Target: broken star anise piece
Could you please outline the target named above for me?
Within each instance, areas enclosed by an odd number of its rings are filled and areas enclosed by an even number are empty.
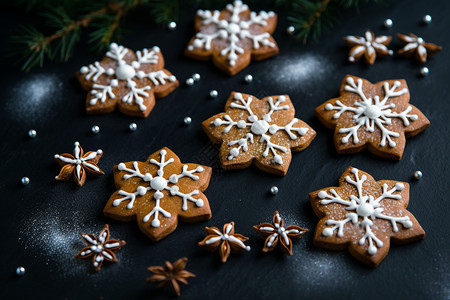
[[[243,251],[250,251],[251,247],[246,245],[243,243],[249,239],[241,234],[234,234],[234,222],[233,222],[228,223],[223,226],[223,233],[216,227],[204,227],[207,235],[198,245],[203,248],[212,252],[216,251],[219,247],[219,253],[221,257],[222,263],[226,262],[231,252],[235,253],[239,253]]]
[[[253,226],[254,230],[262,237],[265,238],[265,243],[262,251],[265,252],[271,251],[275,249],[278,244],[281,250],[285,253],[289,255],[293,255],[292,248],[292,240],[298,239],[305,234],[309,230],[300,227],[296,225],[291,225],[287,227],[284,227],[283,220],[280,215],[276,210],[273,219],[273,224],[267,223],[263,223],[259,225]]]
[[[173,264],[168,261],[166,261],[164,266],[154,266],[148,267],[148,270],[154,273],[151,277],[147,278],[147,283],[157,283],[158,287],[166,289],[169,288],[178,296],[182,295],[181,294],[180,287],[179,283],[188,284],[188,279],[196,276],[192,273],[186,270],[185,269],[188,259],[185,257],[183,257],[174,262]]]

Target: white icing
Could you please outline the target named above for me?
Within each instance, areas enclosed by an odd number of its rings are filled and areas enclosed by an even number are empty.
[[[147,107],[144,103],[144,98],[149,96],[150,85],[144,85],[139,88],[137,80],[146,78],[150,80],[153,85],[157,86],[176,81],[176,77],[172,75],[167,75],[164,71],[160,70],[147,73],[139,69],[144,64],[157,64],[159,59],[158,53],[161,51],[156,45],[152,50],[144,49],[141,51],[136,51],[137,60],[133,61],[129,64],[123,59],[128,52],[128,49],[115,43],[111,43],[109,51],[106,52],[106,56],[116,61],[117,66],[106,70],[97,62],[88,66],[83,66],[80,70],[86,80],[90,80],[94,82],[91,93],[94,97],[89,100],[89,105],[98,105],[105,102],[108,98],[113,99],[117,98],[112,88],[119,86],[119,81],[126,81],[126,88],[130,91],[123,96],[121,100],[126,103],[138,105],[141,111],[146,111]],[[108,78],[108,84],[99,84],[98,81],[103,74],[114,78]]]
[[[369,57],[376,53],[376,50],[379,50],[381,52],[388,52],[390,56],[393,54],[392,50],[389,50],[383,43],[388,40],[388,36],[382,35],[384,36],[379,36],[374,39],[370,31],[365,31],[365,37],[347,36],[345,37],[345,41],[358,45],[350,50],[349,57],[348,59],[351,63],[355,61],[357,56],[366,51]]]
[[[336,110],[337,112],[333,115],[333,119],[337,119],[345,112],[350,112],[354,114],[353,118],[355,125],[348,128],[343,128],[339,129],[339,133],[348,133],[340,141],[345,144],[349,142],[350,138],[353,138],[353,143],[358,144],[360,141],[358,134],[358,129],[363,128],[368,132],[374,132],[376,125],[380,130],[382,135],[381,140],[379,145],[383,147],[387,144],[391,147],[396,147],[396,142],[392,139],[399,137],[400,133],[389,130],[385,127],[392,124],[391,118],[400,118],[403,122],[404,126],[408,126],[410,121],[416,121],[419,116],[408,113],[413,109],[409,105],[404,111],[400,112],[391,111],[397,105],[392,102],[387,105],[387,101],[391,98],[400,96],[407,93],[407,89],[396,90],[402,84],[397,80],[390,88],[388,83],[384,82],[383,86],[384,90],[384,98],[380,100],[378,95],[371,98],[367,98],[362,89],[364,85],[362,79],[357,79],[357,85],[352,77],[348,77],[344,90],[350,92],[357,94],[361,100],[355,102],[353,106],[348,106],[337,100],[334,105],[329,103],[325,106],[325,110]]]
[[[270,34],[266,32],[259,34],[254,34],[250,29],[251,25],[267,26],[267,20],[276,15],[272,12],[261,11],[260,13],[250,12],[250,20],[245,20],[241,19],[240,14],[249,10],[248,6],[239,1],[234,1],[234,4],[229,4],[225,7],[231,14],[229,20],[219,20],[220,15],[220,11],[198,10],[197,14],[202,20],[203,25],[215,24],[215,31],[206,33],[202,32],[197,33],[192,43],[188,47],[189,52],[199,48],[210,50],[212,41],[218,39],[226,41],[227,46],[220,51],[220,55],[226,57],[230,66],[234,66],[240,55],[244,54],[244,48],[242,48],[242,40],[247,39],[251,41],[253,49],[258,49],[262,45],[274,48],[276,44],[271,41]]]
[[[100,232],[98,238],[87,234],[82,234],[82,236],[89,248],[79,253],[80,257],[84,257],[88,256],[93,253],[94,254],[93,265],[94,267],[98,267],[98,266],[105,258],[113,262],[113,256],[109,252],[104,250],[107,249],[114,250],[121,246],[121,242],[111,242],[106,240],[108,236],[107,227],[105,226]]]
[[[251,247],[246,245],[239,239],[230,234],[231,230],[233,229],[233,225],[230,223],[225,227],[225,231],[223,234],[219,231],[214,229],[212,229],[216,235],[219,235],[216,237],[212,237],[205,241],[205,244],[211,244],[221,240],[233,242],[237,244],[247,251],[251,251]]]
[[[351,171],[355,178],[354,180],[350,176],[346,176],[345,181],[356,188],[358,195],[350,195],[349,199],[344,200],[333,188],[327,191],[320,191],[318,195],[321,205],[336,204],[344,206],[346,211],[353,211],[346,214],[344,219],[340,220],[328,219],[325,223],[328,227],[321,232],[324,237],[331,237],[337,228],[337,237],[343,237],[345,224],[349,222],[364,229],[364,235],[358,242],[359,245],[364,245],[367,239],[369,245],[368,250],[368,255],[373,255],[377,253],[377,248],[383,247],[383,242],[374,235],[372,228],[374,219],[381,219],[389,221],[392,225],[392,230],[397,233],[399,229],[397,223],[402,224],[405,229],[411,228],[413,224],[408,216],[391,216],[383,214],[384,208],[382,208],[380,203],[385,199],[401,200],[401,194],[393,194],[404,189],[404,183],[398,183],[392,188],[388,190],[388,185],[383,183],[382,190],[382,195],[376,199],[371,195],[364,195],[363,184],[368,179],[366,175],[359,177],[358,170],[355,168]]]
[[[227,146],[231,147],[227,160],[231,160],[238,156],[241,152],[247,152],[249,143],[254,143],[254,136],[261,136],[256,140],[260,143],[266,143],[266,147],[263,156],[267,157],[270,151],[274,155],[273,163],[279,164],[283,163],[282,157],[276,151],[286,152],[288,150],[286,147],[276,144],[271,141],[271,136],[280,130],[284,131],[288,135],[290,139],[295,140],[298,138],[297,134],[301,136],[305,135],[309,129],[301,127],[292,127],[299,121],[296,117],[288,124],[284,126],[279,126],[276,124],[269,124],[272,120],[272,116],[275,112],[289,109],[289,105],[280,105],[286,101],[286,97],[282,95],[278,96],[276,104],[271,96],[266,99],[271,109],[259,120],[252,110],[251,105],[253,98],[249,96],[246,101],[240,93],[235,93],[233,99],[236,102],[231,102],[230,108],[245,110],[248,114],[247,120],[242,120],[235,121],[228,115],[224,115],[222,119],[217,117],[211,124],[217,127],[227,125],[221,132],[228,133],[234,126],[237,129],[250,128],[250,132],[245,134],[245,136],[239,139],[230,141]]]
[[[182,170],[180,174],[172,174],[167,180],[164,176],[164,167],[174,162],[174,158],[166,159],[167,150],[160,150],[160,160],[151,159],[149,163],[159,167],[158,171],[153,175],[149,173],[143,174],[139,168],[138,162],[132,162],[133,169],[128,168],[123,162],[118,165],[118,170],[127,172],[123,176],[124,181],[136,177],[140,178],[146,186],[141,185],[137,187],[135,192],[127,192],[119,189],[118,194],[125,197],[113,200],[113,206],[118,206],[124,201],[129,201],[125,209],[133,209],[136,198],[146,195],[150,191],[154,191],[153,198],[155,201],[155,207],[143,217],[143,222],[147,222],[153,217],[151,224],[154,227],[159,227],[161,224],[160,217],[170,218],[172,214],[161,207],[161,199],[165,196],[163,192],[164,190],[169,192],[171,196],[176,196],[182,199],[181,210],[188,211],[188,201],[193,203],[198,207],[202,207],[205,202],[201,199],[194,198],[194,196],[199,194],[200,190],[194,190],[189,193],[180,192],[180,188],[177,184],[181,178],[198,181],[200,177],[193,173],[202,173],[205,169],[200,166],[192,170],[188,170],[188,165],[183,165]]]
[[[81,179],[81,167],[83,166],[94,171],[99,172],[100,172],[100,169],[92,163],[88,162],[104,152],[100,149],[95,152],[93,152],[88,155],[84,157],[80,157],[81,149],[79,142],[75,142],[74,144],[75,146],[73,153],[74,151],[74,159],[69,158],[61,156],[57,154],[54,156],[56,160],[57,159],[69,164],[75,165],[75,173],[78,179]]]
[[[299,230],[295,229],[286,230],[285,227],[281,226],[281,222],[282,220],[278,212],[275,216],[274,224],[273,224],[275,228],[269,227],[260,227],[259,229],[264,231],[273,232],[269,237],[269,239],[267,242],[267,247],[272,247],[273,243],[278,236],[282,239],[283,239],[286,246],[290,246],[290,241],[288,235],[292,233],[296,234],[300,232]]]
[[[425,56],[427,55],[427,51],[425,47],[422,45],[426,42],[420,37],[415,37],[404,35],[401,37],[407,42],[403,47],[401,50],[405,52],[412,51],[417,51],[420,57],[421,56]]]

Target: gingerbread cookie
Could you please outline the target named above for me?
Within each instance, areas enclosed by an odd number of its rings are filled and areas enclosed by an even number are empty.
[[[187,286],[189,278],[195,277],[195,274],[185,270],[188,258],[183,257],[174,262],[173,264],[168,261],[166,261],[164,266],[154,266],[148,267],[148,270],[155,274],[148,278],[147,279],[147,283],[155,283],[161,288],[166,289],[170,289],[177,297],[181,296],[180,282]]]
[[[245,245],[245,243],[249,238],[234,232],[234,221],[228,223],[223,226],[223,233],[216,227],[204,227],[207,235],[202,241],[198,243],[199,246],[209,251],[213,252],[219,249],[219,254],[223,263],[226,262],[231,252],[236,253],[240,253],[243,251],[249,251],[251,250],[250,246]]]
[[[368,30],[365,33],[365,37],[355,36],[347,36],[343,39],[351,49],[348,54],[349,58],[348,57],[349,62],[357,62],[364,56],[366,62],[371,65],[374,64],[375,60],[377,56],[381,57],[393,54],[393,51],[388,49],[387,47],[391,41],[392,37],[383,35],[376,37],[372,31]]]
[[[78,186],[82,186],[85,182],[86,178],[86,173],[92,176],[104,175],[104,173],[97,165],[99,160],[104,152],[100,149],[96,151],[90,151],[85,154],[79,143],[80,142],[74,142],[75,147],[73,151],[73,155],[66,153],[59,155],[56,153],[54,157],[57,162],[61,168],[59,175],[55,177],[56,180],[61,181],[69,181],[72,177]]]
[[[409,35],[397,34],[397,36],[404,45],[398,52],[399,55],[406,57],[410,57],[414,56],[417,61],[421,63],[426,63],[427,58],[441,51],[442,47],[436,45],[431,43],[426,43],[422,38],[410,33]]]
[[[110,239],[109,225],[107,223],[96,238],[93,234],[80,233],[83,240],[88,246],[82,249],[79,253],[75,255],[75,258],[83,258],[83,259],[92,257],[92,261],[96,271],[99,271],[104,261],[118,262],[118,260],[115,255],[115,254],[120,248],[126,244],[127,242],[114,239]]]
[[[77,77],[83,89],[89,92],[86,101],[86,111],[90,114],[105,114],[114,111],[117,107],[123,113],[132,116],[143,117],[147,117],[155,105],[155,97],[161,98],[166,96],[178,87],[179,83],[174,75],[164,68],[164,59],[159,48],[155,46],[151,49],[144,49],[135,53],[131,50],[122,46],[112,43],[104,58],[99,62],[82,67],[77,73]]]
[[[321,219],[316,227],[314,238],[314,245],[333,250],[342,250],[347,248],[354,257],[372,267],[377,267],[389,251],[390,241],[397,244],[404,244],[425,238],[425,233],[416,219],[406,208],[409,201],[409,183],[387,180],[375,181],[369,174],[349,166],[340,178],[338,187],[330,187],[313,192],[309,194],[312,207],[316,215]]]
[[[281,251],[289,255],[293,255],[292,246],[292,241],[300,238],[309,230],[300,227],[296,225],[291,225],[284,228],[283,220],[280,215],[276,210],[273,219],[273,224],[267,223],[263,223],[259,225],[253,226],[254,230],[262,237],[265,239],[264,247],[262,249],[263,252],[273,251],[279,244]]]
[[[212,58],[213,62],[216,66],[230,75],[234,75],[249,65],[251,60],[263,60],[278,54],[279,50],[275,41],[271,35],[275,29],[277,21],[277,16],[273,11],[268,12],[262,11],[258,13],[250,11],[247,5],[243,4],[242,1],[234,1],[233,5],[229,3],[223,11],[198,10],[195,20],[195,29],[197,33],[190,41],[185,51],[186,56],[200,60],[208,60]]]
[[[402,157],[407,137],[413,137],[428,127],[430,123],[420,110],[409,104],[410,94],[405,80],[386,80],[373,84],[366,80],[355,76],[347,75],[342,82],[340,90],[340,97],[329,100],[316,108],[315,113],[322,123],[329,128],[334,129],[334,142],[338,153],[356,153],[367,148],[373,153],[379,156],[398,160]]]
[[[202,193],[208,186],[212,171],[210,167],[193,164],[182,164],[176,154],[167,148],[163,148],[154,153],[144,162],[133,161],[121,163],[113,168],[115,184],[118,190],[111,196],[104,209],[104,215],[122,221],[131,221],[136,220],[140,229],[153,241],[158,241],[174,231],[177,226],[179,220],[185,222],[197,222],[211,219],[211,212],[207,197]]]
[[[260,169],[274,174],[285,175],[287,171],[292,157],[291,151],[300,151],[306,148],[315,137],[316,132],[304,122],[295,117],[295,110],[288,95],[283,95],[266,97],[261,100],[247,94],[232,92],[225,106],[225,113],[221,113],[210,118],[202,123],[203,129],[214,143],[221,144],[220,153],[221,162],[224,169],[238,169],[247,168],[253,161]]]

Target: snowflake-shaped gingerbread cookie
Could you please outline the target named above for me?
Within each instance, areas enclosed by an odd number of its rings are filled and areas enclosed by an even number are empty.
[[[430,123],[420,110],[409,104],[410,94],[405,80],[386,80],[373,84],[364,79],[353,76],[347,75],[343,81],[340,90],[340,97],[329,100],[315,109],[316,114],[323,124],[331,129],[335,129],[334,140],[338,153],[355,153],[367,148],[373,153],[380,156],[400,160],[403,154],[406,141],[405,137],[413,137],[428,127]]]
[[[251,60],[262,60],[278,54],[279,50],[275,41],[271,35],[274,31],[277,23],[277,16],[273,11],[268,12],[262,11],[258,13],[249,10],[248,6],[239,1],[234,1],[233,5],[229,3],[223,11],[198,10],[195,20],[195,29],[197,33],[190,41],[184,53],[189,57],[200,60],[209,60],[211,57],[215,65],[230,75],[234,75],[243,69],[249,64]]]
[[[223,168],[228,169],[237,169],[246,168],[254,161],[258,168],[275,174],[286,175],[292,156],[290,151],[300,151],[306,148],[315,137],[316,132],[304,122],[295,117],[295,110],[288,95],[270,96],[260,100],[250,95],[234,92],[230,96],[225,106],[225,112],[216,115],[206,120],[202,124],[204,130],[212,141],[221,145],[220,152],[220,157]]]
[[[104,215],[122,221],[131,221],[136,220],[140,229],[154,241],[160,240],[175,230],[179,220],[185,222],[196,222],[211,219],[211,212],[207,198],[202,192],[207,188],[211,175],[211,167],[194,164],[183,164],[176,155],[169,148],[164,148],[152,154],[145,162],[133,161],[119,164],[114,167],[114,180],[118,190],[111,196],[104,209]]]
[[[155,105],[155,97],[161,98],[166,96],[178,87],[179,83],[174,75],[164,68],[164,59],[159,48],[156,46],[151,49],[144,49],[135,53],[131,50],[122,46],[112,43],[104,58],[99,62],[82,67],[77,73],[77,77],[82,87],[89,92],[86,101],[86,111],[91,114],[103,114],[113,112],[117,106],[119,110],[125,114],[140,117],[147,117]]]
[[[314,242],[316,246],[334,250],[342,250],[348,248],[353,257],[375,268],[384,258],[388,252],[391,238],[393,243],[404,244],[424,238],[425,233],[416,219],[406,208],[409,201],[409,183],[387,180],[375,181],[369,174],[350,166],[339,179],[339,187],[330,187],[309,193],[311,204],[316,215],[321,218],[315,230]]]

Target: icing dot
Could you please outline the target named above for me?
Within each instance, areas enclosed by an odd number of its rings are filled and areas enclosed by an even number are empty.
[[[327,192],[325,191],[321,191],[318,193],[318,197],[321,199],[323,199],[327,196]]]
[[[253,115],[252,115],[248,117],[248,120],[251,122],[256,122],[258,120],[257,116]]]
[[[126,166],[124,163],[120,163],[118,166],[118,170],[123,171],[121,170],[125,170]]]
[[[349,140],[348,137],[344,137],[341,139],[342,143],[348,143]]]
[[[114,69],[110,68],[109,67],[106,71],[106,74],[111,76],[112,75],[114,74]]]
[[[136,73],[135,69],[131,66],[127,64],[121,64],[116,70],[116,77],[121,80],[127,80],[135,76],[136,74]]]
[[[274,162],[281,165],[283,163],[282,158],[280,155],[275,155],[274,158]]]
[[[333,230],[330,228],[326,228],[322,231],[322,235],[326,237],[330,237],[333,233]]]
[[[118,44],[114,42],[110,44],[110,49],[114,49],[118,47]]]
[[[152,226],[155,227],[159,227],[160,225],[160,221],[158,219],[154,219],[151,223]]]
[[[88,72],[89,70],[90,69],[86,66],[84,66],[80,69],[80,73],[84,74]]]
[[[230,152],[231,156],[235,157],[236,156],[239,154],[239,150],[236,148],[234,148],[230,150]]]
[[[140,185],[137,189],[137,191],[138,195],[142,196],[146,194],[147,191],[145,187],[141,186]]]
[[[158,200],[158,199],[162,199],[164,195],[162,192],[159,191],[155,192],[154,197],[154,198]]]
[[[369,255],[373,255],[377,253],[377,248],[374,246],[372,245],[368,247],[368,251],[367,249]]]
[[[158,177],[153,178],[150,183],[151,188],[158,191],[162,190],[167,187],[167,180],[162,177],[158,176]]]
[[[400,183],[396,183],[395,186],[395,187],[398,191],[402,191],[404,188],[404,184],[399,182]]]
[[[113,87],[117,87],[119,83],[118,84],[118,80],[114,79],[110,81],[112,82],[109,84]]]
[[[246,122],[243,120],[239,120],[237,123],[237,127],[242,129],[243,128],[247,127],[246,126]]]
[[[221,125],[222,124],[222,120],[219,118],[217,118],[213,121],[215,122],[213,122],[216,127]]]
[[[133,61],[131,64],[132,67],[137,69],[138,68],[140,67],[140,63],[137,61]]]
[[[408,220],[404,222],[403,225],[405,228],[411,228],[413,225],[412,221]]]
[[[160,48],[158,46],[154,46],[152,49],[153,51],[158,53],[159,51],[160,53]]]
[[[203,207],[204,203],[202,199],[200,199],[195,202],[195,203],[197,207]]]

